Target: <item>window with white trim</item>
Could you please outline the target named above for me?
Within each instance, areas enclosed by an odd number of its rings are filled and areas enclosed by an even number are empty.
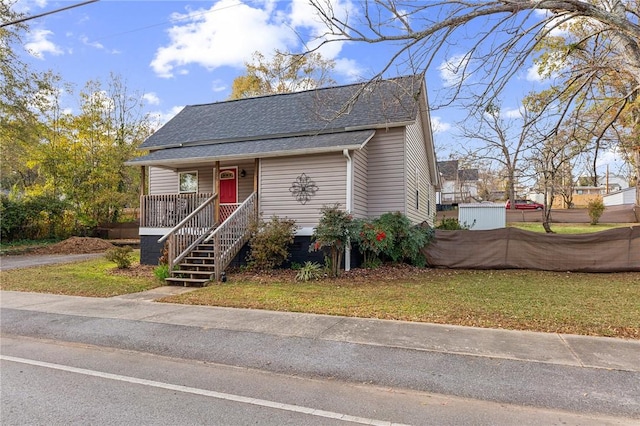
[[[179,193],[197,193],[198,187],[198,171],[190,171],[188,172],[179,172]]]

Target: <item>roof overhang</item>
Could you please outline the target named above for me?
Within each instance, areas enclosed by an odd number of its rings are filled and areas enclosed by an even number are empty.
[[[144,156],[135,158],[125,163],[126,165],[139,166],[152,166],[172,168],[177,168],[216,161],[235,161],[259,158],[290,156],[342,151],[346,149],[353,150],[362,149],[375,133],[374,129],[363,130],[346,132],[288,137],[246,141],[238,141],[205,145],[185,146],[156,150]]]

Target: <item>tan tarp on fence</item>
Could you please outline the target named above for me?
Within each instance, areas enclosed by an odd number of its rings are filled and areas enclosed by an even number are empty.
[[[435,240],[424,249],[429,265],[436,267],[471,269],[533,269],[553,271],[611,272],[640,271],[640,226],[620,228],[594,233],[574,235],[537,233],[513,228],[479,231],[446,231],[436,230]]]

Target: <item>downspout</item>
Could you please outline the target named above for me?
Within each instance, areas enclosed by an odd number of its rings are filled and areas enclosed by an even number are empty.
[[[349,149],[343,149],[343,154],[347,160],[346,177],[346,212],[350,214],[352,211],[352,207],[353,197],[352,193],[353,183],[353,162],[348,150]],[[345,257],[344,261],[345,267],[345,271],[350,271],[350,260],[351,254],[350,243],[345,250]]]

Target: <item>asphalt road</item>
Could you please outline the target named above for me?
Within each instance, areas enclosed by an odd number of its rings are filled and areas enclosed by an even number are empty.
[[[438,418],[425,398],[405,414],[395,415],[395,401],[388,410],[376,411],[388,395],[358,409],[347,410],[344,405],[318,405],[311,395],[300,401],[292,397],[305,394],[289,383],[265,394],[251,395],[257,383],[272,380],[240,379],[243,387],[230,393],[375,419],[414,424],[510,424],[513,413],[523,409],[519,424],[540,424],[538,414],[550,412],[567,424],[636,424],[640,418],[640,373],[636,369],[622,370],[489,357],[482,357],[443,352],[419,350],[393,346],[364,344],[258,331],[233,330],[222,328],[184,325],[192,317],[193,324],[198,324],[200,316],[208,314],[206,309],[173,308],[182,323],[152,322],[156,308],[148,301],[138,306],[148,312],[143,320],[104,317],[99,304],[86,304],[86,314],[72,315],[38,311],[45,307],[34,300],[34,306],[20,309],[3,308],[1,313],[2,355],[77,367],[204,389],[203,384],[174,375],[205,363],[259,371],[286,378],[299,377],[305,380],[365,386],[370,391],[381,388],[408,395],[429,394],[431,398],[444,398],[445,407],[454,404],[441,395],[467,400],[471,411],[464,411],[465,403],[455,404],[456,410],[444,410]],[[68,348],[88,346],[103,348],[108,353],[135,352],[131,367],[124,367],[125,362],[115,362],[116,371],[92,363],[101,358],[95,354],[83,356],[72,353]],[[68,358],[49,358],[53,350],[21,349],[16,351],[6,342],[16,336],[54,343],[70,353]],[[3,412],[16,413],[16,401],[27,400],[26,396],[5,395],[6,389],[20,388],[15,366],[4,370],[5,365],[16,360],[3,359],[2,400],[10,404]],[[360,402],[360,394],[344,394],[337,402],[356,407]],[[37,380],[39,374],[32,374],[22,386],[23,392],[42,387]],[[76,382],[62,378],[58,390],[75,389]],[[176,363],[170,369],[150,355],[168,358]],[[77,403],[85,406],[100,405],[99,398]],[[217,373],[194,373],[193,377],[217,377]],[[259,413],[245,412],[246,419],[263,418]],[[138,375],[138,371],[167,374],[171,376]],[[63,397],[51,402],[52,407],[65,403]],[[226,424],[246,424],[234,417]],[[603,422],[603,416],[626,418]],[[81,395],[100,394],[87,389]],[[338,394],[333,390],[326,390],[327,395]],[[295,330],[296,324],[282,325]],[[126,301],[113,301],[114,307]],[[24,364],[30,369],[38,366]],[[56,408],[64,414],[65,408]]]
[[[308,378],[184,359],[166,357],[109,348],[5,335],[2,340],[1,371],[2,379],[0,421],[3,425],[41,424],[152,425],[234,425],[257,424],[267,425],[410,424],[475,424],[519,424],[523,425],[562,424],[577,425],[632,424],[632,420],[512,405],[375,385],[349,383],[329,378]]]

